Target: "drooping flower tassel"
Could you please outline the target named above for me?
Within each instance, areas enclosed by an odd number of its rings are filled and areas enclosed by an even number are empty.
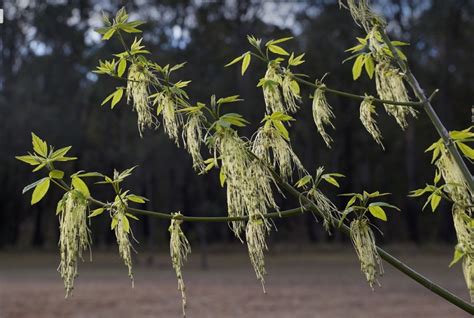
[[[282,83],[282,78],[277,69],[277,65],[275,65],[271,62],[268,66],[266,73],[264,77],[263,91],[264,99],[267,113],[270,114],[276,112],[286,113],[284,104],[282,99],[282,95],[279,88]]]
[[[74,281],[77,276],[78,258],[82,259],[82,253],[89,249],[91,242],[90,231],[87,226],[87,217],[86,213],[87,207],[87,200],[77,190],[71,190],[64,195],[58,205],[59,223],[60,234],[59,243],[60,256],[61,258],[58,270],[63,279],[66,292],[66,298],[71,294],[74,286]]]
[[[380,285],[378,282],[377,277],[383,274],[383,270],[381,260],[376,248],[374,235],[370,227],[367,219],[356,219],[351,222],[350,227],[350,236],[361,265],[361,270],[365,275],[367,281],[372,289],[375,282]]]
[[[138,118],[138,128],[141,138],[143,135],[143,130],[148,127],[153,127],[155,124],[155,119],[151,112],[151,108],[149,105],[149,90],[148,86],[153,76],[150,72],[142,67],[135,64],[132,64],[129,69],[126,93],[127,91],[127,103],[133,102],[133,109],[137,112]]]
[[[381,133],[373,116],[377,114],[375,108],[373,104],[373,96],[366,96],[362,102],[360,106],[360,119],[363,125],[376,142],[384,149]]]
[[[409,98],[403,81],[403,77],[398,69],[393,67],[387,62],[381,62],[376,65],[375,73],[376,89],[380,99],[398,102],[408,102]],[[404,130],[408,125],[407,116],[410,115],[416,118],[417,114],[416,110],[410,106],[404,106],[389,104],[384,104],[385,109],[388,114],[394,117],[400,127]]]
[[[292,149],[290,143],[284,139],[280,132],[271,126],[264,126],[258,130],[252,145],[252,151],[259,158],[264,160],[274,167],[278,169],[281,177],[285,180],[289,180],[291,177],[295,168],[298,171],[300,175],[305,173],[306,171],[299,159]]]
[[[188,152],[191,156],[193,161],[193,167],[196,171],[201,172],[203,171],[205,167],[203,159],[201,155],[200,148],[203,139],[202,132],[202,116],[203,116],[202,112],[198,111],[190,114],[186,123],[183,128],[183,132],[182,134],[184,146]]]
[[[161,114],[163,119],[163,127],[166,134],[174,141],[177,146],[179,146],[179,128],[181,127],[183,119],[181,113],[176,111],[176,104],[171,94],[168,92],[163,91],[155,94],[152,96],[154,97],[153,104],[157,106],[157,115]]]
[[[178,217],[182,215],[179,212],[174,214],[174,218],[171,220],[171,224],[169,228],[170,236],[170,253],[173,267],[176,273],[178,281],[178,289],[181,293],[182,301],[182,309],[183,317],[187,316],[186,315],[186,301],[185,286],[182,274],[182,268],[184,264],[187,259],[188,254],[191,252],[191,248],[189,242],[186,237],[181,228],[182,220]]]
[[[364,28],[367,32],[375,25],[385,26],[386,24],[385,20],[380,16],[374,13],[369,4],[369,0],[347,0],[347,7],[342,0],[339,0],[339,5],[348,8],[350,12],[352,17],[356,24]]]
[[[334,126],[331,121],[335,116],[330,105],[328,103],[325,96],[325,90],[326,88],[324,84],[322,84],[315,90],[313,98],[312,107],[313,118],[319,133],[328,147],[331,148],[332,139],[325,130],[325,126],[328,125],[334,129]]]
[[[286,70],[282,82],[282,90],[287,112],[291,113],[295,113],[299,108],[298,104],[301,102],[300,89],[299,85],[294,79],[294,77],[290,70]]]
[[[110,211],[112,218],[112,222],[111,226],[114,231],[116,238],[117,243],[119,250],[119,254],[128,270],[128,275],[130,279],[132,284],[132,289],[134,286],[133,268],[132,257],[132,253],[133,249],[132,244],[130,241],[130,236],[132,234],[128,218],[126,216],[126,206],[121,202],[116,202],[112,207]]]
[[[266,236],[269,229],[269,222],[257,215],[252,215],[249,220],[247,224],[246,231],[246,239],[249,256],[251,263],[256,274],[257,278],[261,282],[264,293],[266,292],[264,287],[265,282],[264,278],[266,274],[264,254],[264,251],[268,249],[266,242]]]

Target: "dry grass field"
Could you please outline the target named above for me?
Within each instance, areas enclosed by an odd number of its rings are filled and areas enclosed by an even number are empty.
[[[238,252],[217,251],[209,254],[209,266],[207,270],[201,269],[199,253],[194,253],[184,270],[188,299],[187,317],[244,317],[301,318],[306,317],[397,318],[401,317],[460,318],[469,316],[404,276],[386,264],[381,287],[372,292],[364,280],[352,250],[346,247],[337,247],[332,249],[295,247],[282,249],[274,248],[267,258],[267,294],[263,294],[261,286],[255,278],[243,248]],[[94,253],[94,262],[81,264],[80,271],[73,297],[65,300],[61,281],[56,270],[57,254],[43,252],[17,252],[13,253],[0,253],[0,318],[39,318],[60,317],[83,318],[177,317],[181,317],[181,302],[175,277],[166,254],[153,255],[141,252],[135,260],[135,289],[131,288],[125,269],[113,253]],[[460,268],[447,269],[452,252],[448,249],[438,251],[388,247],[402,260],[459,295],[467,296]]]

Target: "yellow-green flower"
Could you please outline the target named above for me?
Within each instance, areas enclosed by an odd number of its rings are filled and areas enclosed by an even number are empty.
[[[328,147],[331,147],[332,138],[328,135],[325,129],[325,126],[328,125],[334,128],[334,126],[331,121],[335,116],[330,105],[328,103],[325,96],[325,85],[322,84],[318,86],[314,93],[313,98],[312,108],[313,118],[319,133]]]
[[[183,134],[182,132],[184,146],[188,152],[191,156],[193,161],[193,168],[197,171],[201,172],[205,167],[202,156],[201,155],[200,148],[203,138],[202,133],[203,129],[202,124],[202,120],[203,114],[199,111],[189,114],[188,119],[186,123],[183,128]]]
[[[360,119],[362,123],[366,129],[377,143],[384,149],[381,133],[373,116],[377,114],[375,108],[373,104],[373,96],[366,96],[362,102],[360,106]]]
[[[152,114],[148,99],[149,95],[149,84],[153,76],[148,70],[136,64],[132,64],[129,68],[127,86],[127,103],[133,102],[133,109],[138,113],[138,129],[141,137],[145,128],[155,126],[155,119]]]
[[[380,99],[398,102],[408,102],[409,98],[403,81],[403,76],[398,69],[392,66],[387,62],[381,62],[376,65],[375,72],[376,89]],[[416,110],[410,106],[402,106],[390,104],[383,104],[387,113],[395,118],[399,126],[404,130],[408,125],[407,116],[410,115],[416,118],[417,114]]]
[[[375,282],[380,285],[377,279],[379,275],[383,274],[383,270],[381,260],[376,248],[374,235],[370,227],[367,219],[356,219],[351,222],[350,227],[350,236],[361,265],[361,271],[364,273],[369,284],[372,289]]]
[[[306,171],[299,159],[292,149],[290,143],[284,139],[280,132],[271,125],[266,125],[258,129],[252,144],[252,150],[255,155],[264,160],[274,167],[277,167],[281,177],[286,180],[290,179],[293,173],[293,169],[296,168],[300,175]]]
[[[176,213],[174,218],[171,220],[171,224],[169,228],[170,236],[170,252],[172,263],[172,265],[175,270],[178,281],[178,289],[181,293],[182,299],[182,306],[183,316],[185,316],[186,302],[185,286],[182,274],[182,268],[184,263],[187,259],[188,254],[192,251],[189,243],[181,228],[182,220],[179,219],[180,213]]]
[[[264,292],[265,292],[264,282],[265,283],[264,278],[266,274],[264,255],[264,251],[268,249],[266,242],[266,235],[269,229],[269,225],[267,221],[263,219],[256,215],[250,217],[246,227],[246,239],[248,251],[251,263],[253,267],[257,277],[261,281]]]
[[[82,253],[90,248],[91,241],[90,232],[87,226],[87,217],[86,213],[87,207],[87,201],[79,191],[71,190],[64,195],[58,206],[60,235],[59,242],[60,255],[61,259],[58,269],[63,279],[66,292],[66,298],[71,294],[74,284],[74,280],[77,276],[78,258],[82,259]]]

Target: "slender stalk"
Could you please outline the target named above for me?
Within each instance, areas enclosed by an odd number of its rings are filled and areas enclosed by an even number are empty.
[[[362,101],[366,98],[366,96],[354,94],[343,91],[332,89],[325,86],[325,91],[333,94],[338,95],[349,98]],[[376,98],[373,98],[373,101],[379,103],[395,105],[400,106],[414,106],[414,107],[423,105],[425,103],[421,102],[398,102],[389,100],[385,100]],[[314,88],[318,88],[318,85],[309,81],[305,80],[295,75],[293,75],[294,80],[300,83]],[[430,98],[434,97],[434,92]]]
[[[405,78],[412,89],[439,135],[461,171],[466,181],[471,193],[474,193],[474,179],[470,172],[470,171],[455,145],[448,132],[431,105],[430,98],[427,98],[419,83],[411,71],[407,63],[402,60],[382,26],[378,28],[383,40],[393,54],[395,60],[405,74]]]

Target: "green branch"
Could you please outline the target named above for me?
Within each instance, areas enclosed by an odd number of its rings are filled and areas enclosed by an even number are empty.
[[[325,91],[333,94],[353,99],[361,101],[365,99],[366,96],[354,94],[343,91],[332,89],[325,86]],[[375,98],[373,98],[373,102],[401,106],[422,106],[425,102],[398,102],[390,100],[386,100]],[[295,81],[313,88],[319,88],[319,85],[303,79],[295,75],[293,77]],[[437,92],[437,90],[433,92],[433,93],[428,100],[430,100],[434,97]]]
[[[456,147],[447,130],[432,107],[430,100],[431,98],[427,98],[419,83],[411,71],[407,63],[402,60],[390,40],[384,29],[379,26],[379,31],[384,41],[392,53],[396,62],[405,74],[405,79],[411,87],[414,93],[419,100],[419,101],[442,140],[458,166],[462,173],[471,193],[474,193],[474,179],[470,172],[470,171]]]

